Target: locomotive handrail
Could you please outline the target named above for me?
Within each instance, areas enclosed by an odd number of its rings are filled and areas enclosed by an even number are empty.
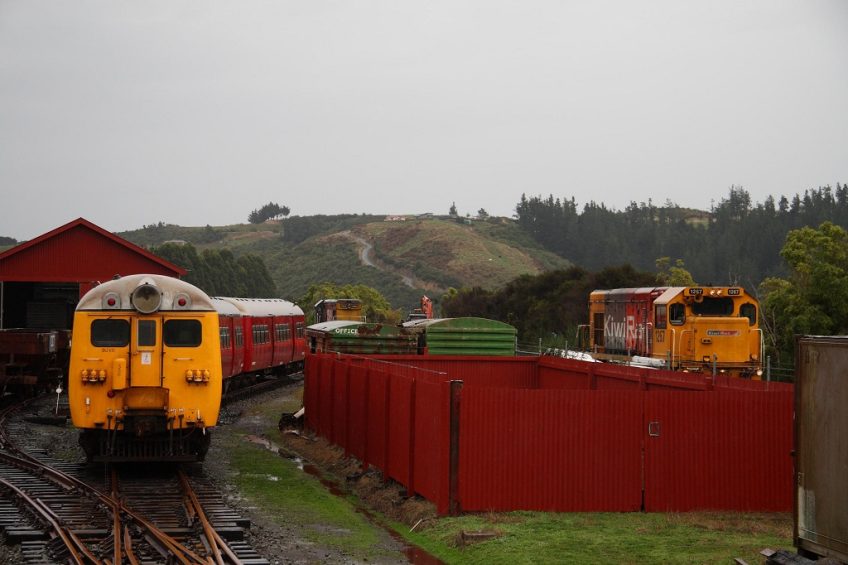
[[[669,369],[674,371],[675,365],[675,356],[676,330],[673,328],[669,327],[668,329],[671,333],[672,338],[671,347],[670,351],[671,351],[670,365]]]

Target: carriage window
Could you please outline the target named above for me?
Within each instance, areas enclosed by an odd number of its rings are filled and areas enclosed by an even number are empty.
[[[230,335],[229,328],[221,327],[220,330],[220,335],[221,347],[225,349],[229,349],[231,345]]]
[[[99,319],[93,321],[91,327],[91,342],[93,346],[100,347],[126,347],[129,343],[130,329],[130,325],[128,321],[123,319]]]
[[[692,304],[693,313],[697,315],[710,316],[729,316],[733,315],[734,308],[733,299],[729,297],[704,297],[703,302],[696,302]]]
[[[296,327],[296,335],[299,339],[304,337],[304,323],[302,322],[297,322]]]
[[[156,345],[156,320],[138,320],[138,328],[137,345],[141,347],[151,347]]]
[[[261,325],[253,326],[253,338],[254,344],[261,344],[268,343],[270,339],[270,333],[267,325],[263,324]]]
[[[236,327],[235,330],[235,339],[236,347],[242,347],[243,345],[243,335],[242,328],[240,327]]]
[[[198,320],[171,319],[165,322],[163,332],[165,345],[172,347],[196,347],[200,345],[202,340],[202,323]]]
[[[667,325],[667,316],[666,305],[657,305],[655,312],[655,325],[657,329],[665,329]]]
[[[680,303],[672,304],[668,307],[669,314],[669,322],[673,325],[682,325],[685,321],[685,305]]]
[[[757,320],[757,308],[754,304],[748,303],[744,303],[740,308],[740,316],[749,318],[749,325],[754,325]]]
[[[290,329],[288,325],[280,324],[275,326],[275,341],[282,342],[290,340]]]

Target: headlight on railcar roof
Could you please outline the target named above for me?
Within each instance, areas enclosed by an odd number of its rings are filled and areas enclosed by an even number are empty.
[[[140,285],[132,292],[131,299],[133,305],[136,310],[143,314],[150,314],[158,311],[161,305],[162,295],[157,287],[149,283],[145,283]]]

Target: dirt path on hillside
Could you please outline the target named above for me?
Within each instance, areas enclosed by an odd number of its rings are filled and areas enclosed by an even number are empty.
[[[377,262],[376,258],[373,257],[373,244],[361,237],[353,233],[349,229],[335,234],[353,241],[358,245],[358,254],[360,261],[363,265],[394,274],[401,277],[403,284],[411,288],[426,288],[431,285],[407,275],[400,271]]]

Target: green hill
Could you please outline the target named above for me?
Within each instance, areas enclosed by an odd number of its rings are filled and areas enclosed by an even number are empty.
[[[227,248],[236,254],[253,253],[264,259],[282,297],[297,300],[306,293],[309,285],[326,281],[338,284],[365,284],[378,289],[395,308],[408,309],[416,305],[421,295],[425,293],[436,299],[450,287],[481,287],[493,290],[523,274],[536,274],[544,271],[568,266],[568,262],[543,249],[508,219],[496,218],[468,223],[451,219],[411,219],[404,221],[387,221],[377,216],[331,216],[295,217],[280,221],[219,227],[184,227],[161,224],[119,234],[132,242],[147,247],[160,245],[168,241],[185,241],[200,249]]]

